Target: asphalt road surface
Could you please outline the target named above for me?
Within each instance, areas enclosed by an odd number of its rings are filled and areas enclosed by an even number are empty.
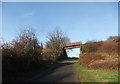
[[[26,81],[27,82],[79,82],[78,76],[74,65],[74,61],[70,60],[66,60],[66,61],[59,62],[59,63],[54,65],[48,69],[44,71],[36,76]]]

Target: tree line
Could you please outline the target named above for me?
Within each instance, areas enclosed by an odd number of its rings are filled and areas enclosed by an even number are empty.
[[[48,40],[44,43],[46,44],[44,46],[43,43],[39,42],[39,39],[38,39],[34,30],[35,29],[24,29],[18,34],[16,38],[9,43],[4,42],[0,42],[2,43],[0,47],[2,48],[0,48],[2,51],[2,70],[3,80],[9,77],[15,77],[17,73],[18,74],[19,74],[23,72],[26,72],[37,67],[44,68],[42,67],[47,67],[50,63],[55,62],[59,60],[63,60],[63,59],[67,58],[67,56],[65,52],[64,53],[63,45],[70,42],[70,40],[60,29],[56,29],[52,32],[49,33],[47,37]]]

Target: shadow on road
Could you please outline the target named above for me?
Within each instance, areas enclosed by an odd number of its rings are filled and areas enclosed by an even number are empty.
[[[36,76],[31,79],[26,81],[27,82],[73,82],[78,81],[76,74],[76,72],[74,66],[73,67],[74,62],[70,60],[67,60],[60,62],[54,65],[48,69],[41,73],[40,73]]]

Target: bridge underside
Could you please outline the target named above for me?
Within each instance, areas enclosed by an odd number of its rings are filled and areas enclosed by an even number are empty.
[[[80,46],[67,46],[69,47],[64,47],[64,49],[71,49],[76,48],[80,48]]]

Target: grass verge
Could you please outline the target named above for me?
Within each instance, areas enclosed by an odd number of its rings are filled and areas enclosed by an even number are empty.
[[[80,82],[118,82],[118,71],[111,71],[97,70],[88,69],[88,68],[82,66],[77,62],[76,61],[75,66],[77,69],[77,74],[78,72]]]

